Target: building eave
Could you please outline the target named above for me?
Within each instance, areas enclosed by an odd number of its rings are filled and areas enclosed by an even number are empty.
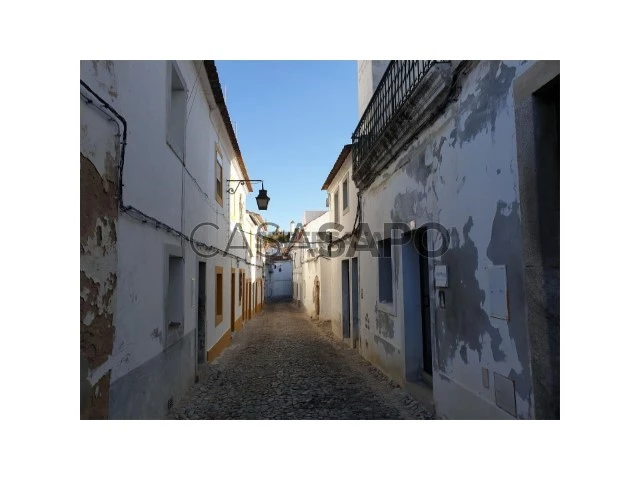
[[[322,187],[321,190],[326,190],[331,184],[351,151],[352,144],[346,144],[343,148]]]
[[[225,101],[216,66],[214,60],[203,60],[205,70],[215,101],[223,120],[224,125],[236,155],[236,159],[242,174],[245,180],[245,185],[249,192],[253,192],[252,186],[245,166],[234,129],[233,129],[230,117]]]

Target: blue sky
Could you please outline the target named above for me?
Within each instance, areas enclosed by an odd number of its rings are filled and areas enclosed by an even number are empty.
[[[351,135],[357,124],[357,63],[353,61],[216,61],[221,84],[226,91],[226,101],[232,122],[237,122],[237,137],[250,179],[262,179],[271,199],[267,211],[260,212],[267,221],[276,223],[288,231],[290,220],[301,222],[304,210],[326,210],[326,192],[320,189],[344,145],[351,142]],[[254,184],[254,194],[246,202],[247,208],[258,212],[255,198],[260,184]]]

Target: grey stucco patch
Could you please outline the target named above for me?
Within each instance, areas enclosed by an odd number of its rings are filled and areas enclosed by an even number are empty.
[[[469,234],[473,225],[473,220],[470,216],[463,228],[464,243],[460,245],[457,232],[452,228],[452,235],[451,248],[442,256],[442,263],[448,266],[449,278],[449,287],[446,292],[447,297],[445,309],[441,309],[438,318],[442,324],[440,330],[444,332],[439,351],[439,358],[443,371],[445,361],[452,358],[461,342],[466,343],[466,348],[476,351],[482,360],[482,343],[484,334],[489,334],[494,361],[503,361],[505,356],[500,347],[502,340],[498,329],[491,325],[488,316],[482,307],[485,301],[485,292],[481,290],[476,275],[478,267],[478,251]]]
[[[431,174],[435,171],[434,163],[429,161],[428,152],[426,149],[422,154],[416,155],[409,161],[405,167],[405,171],[407,175],[423,185],[426,185]]]
[[[394,339],[394,318],[389,315],[385,312],[379,309],[376,314],[376,329],[380,334],[386,338],[390,339]]]
[[[160,329],[159,328],[155,328],[151,333],[151,337],[158,340],[162,345],[162,333]]]
[[[393,222],[406,222],[419,218],[423,218],[426,214],[426,202],[422,202],[427,199],[427,194],[423,191],[413,190],[395,195],[394,206],[390,213],[390,217]]]
[[[448,138],[442,135],[438,140],[429,141],[430,145],[425,148],[423,147],[418,153],[413,155],[404,168],[406,174],[413,179],[424,186],[428,185],[429,179],[443,161],[442,154],[442,149]]]
[[[441,164],[442,162],[442,153],[441,155],[442,148],[446,140],[446,137],[442,136],[436,147],[436,142],[434,142],[433,149],[433,157],[438,160],[438,163]]]
[[[465,364],[468,363],[467,354],[467,349],[466,345],[463,345],[461,348],[460,352],[460,356],[463,361]]]
[[[455,147],[457,140],[457,134],[458,130],[456,126],[455,128],[453,128],[449,136],[449,139],[452,141],[451,144],[452,147]]]
[[[526,399],[530,397],[531,391],[531,378],[528,354],[528,338],[525,320],[525,304],[523,278],[521,227],[518,201],[508,205],[503,201],[498,200],[492,226],[491,239],[486,252],[488,258],[496,265],[505,265],[507,274],[508,300],[510,318],[508,324],[509,334],[515,343],[519,360],[523,367],[522,373],[517,374],[513,369],[508,377],[515,382],[515,389],[519,396]]]
[[[459,185],[456,190],[456,193],[460,193],[460,192],[464,186],[466,181],[466,176],[463,176],[463,177]]]
[[[380,337],[376,335],[374,335],[374,342],[379,345],[382,345],[387,355],[393,355],[395,352],[395,347],[390,343]]]
[[[162,419],[167,412],[167,401],[171,397],[176,403],[194,381],[195,373],[195,328],[180,340],[151,359],[118,379],[111,385],[109,399],[109,418],[116,419]]]
[[[480,133],[490,128],[491,132],[495,132],[495,124],[498,114],[505,106],[509,91],[516,73],[516,66],[509,67],[499,61],[490,61],[489,70],[483,77],[478,80],[478,93],[469,94],[461,103],[460,112],[470,112],[464,123],[462,131],[458,131],[458,136],[461,144],[471,141]]]
[[[451,229],[450,238],[450,247],[454,249],[458,249],[460,246],[460,241],[459,234],[455,226]]]

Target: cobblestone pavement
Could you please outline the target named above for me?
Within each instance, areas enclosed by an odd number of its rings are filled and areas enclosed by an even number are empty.
[[[341,343],[332,336],[330,322],[312,322],[290,303],[270,304],[257,316],[248,321],[226,350],[213,362],[202,369],[200,380],[168,414],[168,418],[177,419],[429,419],[433,416],[403,390],[360,356],[356,351]]]

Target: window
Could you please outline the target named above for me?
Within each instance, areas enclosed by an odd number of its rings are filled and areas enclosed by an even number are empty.
[[[224,183],[223,178],[222,155],[216,143],[216,166],[215,164],[216,172],[216,182],[215,191],[216,199],[221,206],[223,205],[223,185]]]
[[[167,263],[167,284],[165,298],[165,346],[170,346],[182,337],[184,330],[184,265],[183,258],[174,254],[174,252],[169,252]]]
[[[379,301],[382,303],[393,303],[392,282],[392,258],[391,239],[389,238],[378,242],[378,265],[379,287]]]
[[[176,155],[184,162],[185,141],[186,119],[186,91],[178,70],[176,64],[170,62],[170,80],[169,103],[168,107],[169,115],[167,142]]]
[[[238,208],[237,203],[235,200],[236,195],[232,194],[230,199],[230,203],[232,208],[231,217],[234,222],[237,221],[238,216],[237,212]]]
[[[343,180],[342,188],[343,200],[343,204],[342,206],[343,212],[347,210],[349,205],[348,184],[348,174],[344,181]]]
[[[339,202],[338,204],[339,196],[339,190],[336,190],[333,197],[334,220],[334,221],[337,225],[339,222]]]

